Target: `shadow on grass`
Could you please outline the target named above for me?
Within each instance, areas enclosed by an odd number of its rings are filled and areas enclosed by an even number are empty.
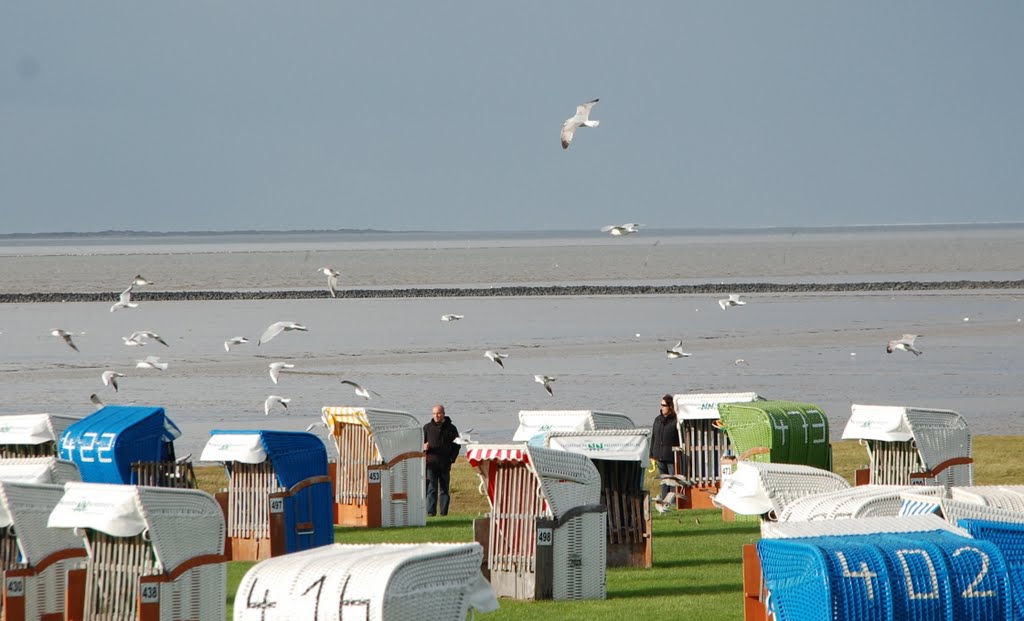
[[[647,586],[628,589],[619,589],[607,592],[607,599],[616,599],[639,598],[661,596],[674,596],[687,595],[696,596],[707,595],[734,594],[741,591],[742,583],[740,582],[709,585],[705,584],[688,586],[672,585]]]
[[[700,558],[693,558],[689,559],[678,559],[659,562],[655,560],[653,566],[654,569],[664,568],[699,567],[710,565],[722,565],[733,566],[737,564],[739,558],[718,558],[714,559]]]
[[[754,525],[749,528],[740,527],[732,528],[699,528],[684,530],[656,530],[654,535],[655,540],[659,538],[686,537],[709,535],[760,535],[759,526]]]

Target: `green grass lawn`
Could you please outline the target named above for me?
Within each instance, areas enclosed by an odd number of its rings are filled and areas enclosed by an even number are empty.
[[[502,599],[499,611],[476,615],[480,620],[562,620],[572,618],[627,621],[631,616],[652,619],[688,618],[703,621],[735,621],[743,618],[742,599],[741,549],[743,544],[757,542],[760,526],[754,521],[723,522],[720,511],[676,511],[653,517],[653,567],[649,569],[615,568],[607,571],[607,599],[602,601],[531,602]],[[472,520],[488,511],[486,499],[479,494],[476,473],[461,459],[452,472],[452,514],[443,518],[430,518],[426,527],[385,529],[336,528],[336,541],[340,543],[361,543],[467,542],[472,540]],[[1024,462],[1010,459],[1017,454],[1024,438],[987,436],[974,439],[975,484],[1020,484],[1024,479]],[[834,443],[834,471],[852,480],[853,470],[866,464],[866,451],[853,441]],[[243,575],[254,563],[231,562],[228,571],[228,619],[231,619],[234,594]],[[198,474],[202,488],[212,492],[223,484],[223,473],[218,469],[203,469]]]

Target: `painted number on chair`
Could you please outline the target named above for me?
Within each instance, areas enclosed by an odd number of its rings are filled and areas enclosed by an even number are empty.
[[[553,529],[549,528],[537,528],[537,546],[551,546],[553,542]]]
[[[20,597],[24,596],[24,577],[13,577],[6,579],[5,584],[6,593],[8,597]]]
[[[141,584],[140,595],[142,604],[149,604],[158,603],[160,599],[159,594],[159,586],[156,584]]]
[[[874,593],[874,589],[872,579],[877,577],[877,573],[870,571],[866,562],[861,561],[859,571],[851,571],[845,556],[842,551],[836,551],[836,556],[840,563],[843,576],[849,578],[864,579],[868,600],[873,599]]]
[[[368,483],[380,484],[382,477],[382,471],[378,469],[373,469],[368,471]]]
[[[904,573],[905,582],[909,599],[914,600],[939,599],[939,583],[934,564],[925,550],[917,549],[902,549],[895,552]],[[907,559],[914,556],[919,556],[927,568],[929,583],[925,585],[919,585],[915,586]]]
[[[284,512],[284,498],[270,498],[270,512],[276,514]]]
[[[989,558],[987,554],[978,548],[966,546],[957,549],[951,556],[956,558],[965,552],[972,552],[978,555],[981,561],[981,566],[979,572],[975,578],[961,594],[965,598],[995,597],[996,593],[992,590],[986,590],[982,591],[976,590],[979,585],[987,575],[989,568]]]

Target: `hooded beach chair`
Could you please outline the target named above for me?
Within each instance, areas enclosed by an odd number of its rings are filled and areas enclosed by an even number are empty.
[[[606,510],[601,504],[601,474],[585,455],[520,444],[504,445],[473,445],[467,452],[467,460],[481,477],[481,492],[487,495],[491,510],[485,518],[474,520],[474,538],[487,550],[484,571],[497,595],[520,599],[604,599],[606,592]]]
[[[406,412],[356,407],[323,407],[322,417],[338,456],[331,473],[334,490],[334,523],[339,525],[377,527],[422,526],[426,524],[426,509],[424,485],[423,430],[416,418]]]
[[[191,489],[197,487],[191,462],[176,459],[173,441],[182,434],[177,426],[167,416],[163,407],[151,406],[127,406],[111,405],[103,408],[67,427],[61,437],[59,449],[61,458],[73,461],[78,465],[83,482],[110,483]]]
[[[28,483],[53,484],[62,485],[69,481],[80,481],[81,477],[77,465],[72,462],[54,457],[27,457],[25,458],[14,458],[0,459],[0,480]]]
[[[719,403],[718,408],[722,426],[728,435],[737,459],[760,462],[805,465],[826,470],[831,470],[832,460],[828,418],[822,410],[813,404],[788,401],[770,400],[745,403]]]
[[[526,442],[545,433],[555,431],[567,431],[572,432],[615,429],[632,429],[637,428],[631,418],[623,414],[590,410],[523,410],[518,413],[519,425],[513,436],[512,442]]]
[[[69,482],[65,486],[63,495],[50,514],[48,524],[52,530],[76,533],[88,551],[86,568],[69,573],[68,580],[67,618],[88,621],[218,621],[224,620],[226,603],[226,583],[225,528],[221,508],[211,495],[203,491],[139,486]]]
[[[0,458],[43,457],[59,455],[58,443],[65,429],[81,418],[43,413],[34,414],[0,415]]]
[[[823,469],[803,465],[741,461],[737,465],[733,474],[723,479],[722,489],[714,498],[716,505],[726,508],[740,515],[759,515],[768,520],[776,520],[785,510],[788,505],[798,499],[809,495],[846,489],[851,486],[843,477]]]
[[[973,483],[973,459],[971,455],[972,438],[968,425],[961,415],[954,411],[925,408],[853,404],[851,417],[844,430],[842,438],[859,440],[867,449],[870,462],[869,467],[856,472],[856,482],[891,485],[937,485],[947,488],[954,486],[967,486]]]
[[[680,440],[680,445],[675,454],[675,471],[684,483],[676,498],[676,508],[681,509],[710,509],[715,507],[712,498],[721,488],[721,465],[723,457],[731,454],[729,436],[721,426],[718,405],[722,403],[745,403],[764,400],[753,392],[731,393],[694,393],[673,395],[673,400]]]
[[[493,591],[481,574],[480,568],[483,552],[478,543],[450,544],[426,543],[422,544],[332,545],[261,561],[248,570],[240,582],[234,604],[234,621],[282,621],[296,619],[324,621],[345,621],[351,619],[370,621],[465,621],[471,611],[487,612],[499,608]]]
[[[334,540],[330,483],[325,446],[319,437],[311,433],[261,430],[213,430],[201,456],[201,461],[223,462],[228,478],[228,487],[215,495],[225,512],[231,560],[257,560],[329,544]]]
[[[64,486],[0,479],[0,569],[3,573],[3,597],[0,601],[0,613],[5,621],[31,621],[49,619],[64,620],[64,605],[67,588],[66,575],[68,571],[84,567],[86,560],[86,549],[81,538],[69,530],[47,529],[47,519],[64,494]]]
[[[589,458],[597,469],[601,479],[601,502],[608,510],[607,531],[607,563],[609,567],[627,566],[648,567],[652,566],[652,536],[649,492],[644,488],[644,475],[648,459],[651,430],[647,429],[568,432],[562,431],[545,433],[543,437],[543,447],[580,454]]]

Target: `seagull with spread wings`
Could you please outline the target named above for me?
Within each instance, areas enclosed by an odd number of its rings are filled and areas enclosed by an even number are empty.
[[[739,294],[730,294],[727,299],[722,299],[718,300],[719,306],[724,310],[734,306],[741,306],[746,304],[746,301],[742,301]]]
[[[580,127],[597,128],[601,122],[597,120],[590,120],[589,116],[593,107],[600,99],[593,100],[577,106],[575,115],[566,120],[563,124],[560,135],[562,148],[567,150],[572,140],[575,132]]]
[[[278,383],[280,373],[282,369],[287,369],[294,368],[294,364],[283,362],[274,362],[269,364],[269,374],[274,384]]]
[[[138,303],[132,302],[132,292],[135,284],[132,284],[119,295],[119,300],[110,307],[110,312],[113,312],[122,308],[134,308],[138,307]]]
[[[230,352],[231,345],[236,345],[240,344],[249,343],[250,341],[247,337],[241,336],[236,336],[226,340],[223,344],[226,352]]]
[[[634,223],[628,223],[620,225],[610,225],[602,227],[599,231],[608,233],[613,236],[626,236],[638,232],[642,224]]]
[[[50,335],[62,338],[67,345],[75,351],[79,351],[78,347],[75,344],[72,339],[72,333],[62,329],[53,329]]]
[[[105,386],[112,386],[117,393],[119,388],[117,378],[122,378],[126,375],[110,370],[102,372],[101,377],[102,381]]]
[[[484,352],[484,356],[497,364],[501,367],[504,368],[502,360],[508,358],[508,355],[491,350],[487,350]]]
[[[341,380],[341,383],[352,386],[356,395],[360,396],[367,400],[371,399],[370,393],[377,396],[377,397],[381,397],[381,395],[375,391],[366,389],[357,383],[353,381],[347,380]]]
[[[920,356],[922,352],[914,346],[915,340],[922,335],[904,334],[901,339],[891,340],[887,343],[886,349],[887,353],[891,354],[896,350],[906,351],[912,353],[916,356]]]
[[[535,374],[534,377],[534,381],[543,385],[543,386],[550,396],[553,396],[553,391],[550,384],[556,380],[556,378],[549,376],[541,374]]]
[[[327,277],[328,288],[332,298],[336,296],[336,291],[340,275],[340,272],[333,268],[329,267],[322,267],[317,270]]]
[[[666,350],[666,354],[669,359],[677,359],[683,357],[690,357],[691,354],[683,351],[682,347],[682,343],[680,339],[677,344],[670,349]]]
[[[289,321],[280,321],[272,324],[268,327],[258,341],[257,345],[260,346],[264,342],[268,342],[282,332],[287,331],[308,331],[308,328],[295,322]]]
[[[275,405],[279,405],[285,410],[289,409],[287,404],[292,400],[289,398],[285,398],[275,395],[269,395],[266,399],[264,405],[265,416],[269,416],[270,411]]]

